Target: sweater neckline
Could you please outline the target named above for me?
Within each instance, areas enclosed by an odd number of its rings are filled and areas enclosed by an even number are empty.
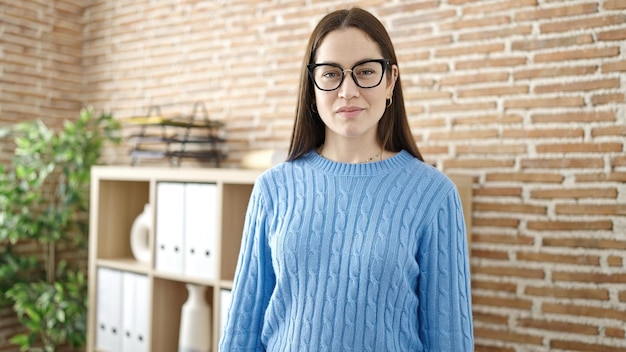
[[[402,150],[395,155],[384,160],[365,163],[348,163],[333,161],[325,158],[318,154],[315,150],[312,150],[304,155],[303,159],[313,167],[325,173],[344,176],[368,176],[385,173],[392,171],[397,171],[409,162],[414,157],[406,151]]]

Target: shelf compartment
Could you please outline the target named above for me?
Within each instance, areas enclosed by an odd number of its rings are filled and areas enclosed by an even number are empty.
[[[221,256],[220,271],[220,279],[228,281],[233,281],[236,267],[240,249],[244,222],[246,212],[249,199],[252,191],[253,185],[249,184],[224,184],[222,194],[221,233],[221,245],[220,250]]]
[[[145,204],[150,202],[150,182],[100,180],[99,185],[97,207],[97,215],[98,219],[97,230],[97,258],[106,259],[132,259],[133,257],[130,245],[130,234],[133,223],[138,215],[143,212]]]
[[[151,351],[158,352],[169,352],[178,350],[179,329],[181,318],[182,305],[186,302],[188,296],[188,292],[184,282],[169,280],[170,279],[155,278],[153,292],[152,320],[153,328]],[[211,314],[215,315],[213,303],[214,291],[213,287],[207,287],[205,299],[211,308]],[[212,329],[206,333],[213,335]],[[211,321],[212,323],[216,320],[211,316]],[[211,342],[214,346],[214,341]]]

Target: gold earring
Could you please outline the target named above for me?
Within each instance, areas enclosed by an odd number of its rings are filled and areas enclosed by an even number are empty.
[[[387,105],[385,106],[388,108],[390,107],[393,101],[393,100],[391,95],[388,99],[389,101]]]

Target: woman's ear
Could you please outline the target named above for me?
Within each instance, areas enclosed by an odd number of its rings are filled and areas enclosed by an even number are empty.
[[[391,66],[391,76],[388,85],[388,96],[392,94],[395,87],[395,84],[397,80],[399,73],[398,67],[395,64]]]

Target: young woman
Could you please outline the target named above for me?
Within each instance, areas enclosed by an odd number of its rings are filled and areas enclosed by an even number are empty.
[[[220,346],[220,351],[276,351],[280,352],[333,351],[473,351],[473,332],[466,234],[460,199],[453,183],[444,175],[424,162],[410,132],[405,111],[397,60],[389,35],[379,21],[366,10],[356,8],[330,13],[321,20],[311,35],[304,61],[295,123],[288,160],[264,173],[257,181],[250,200],[228,318]]]

